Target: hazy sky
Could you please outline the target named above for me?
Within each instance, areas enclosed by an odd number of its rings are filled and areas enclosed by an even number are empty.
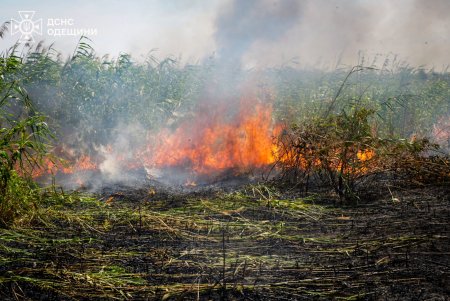
[[[334,64],[341,58],[341,63],[352,64],[357,60],[359,51],[363,51],[369,58],[377,54],[396,54],[413,65],[426,65],[440,69],[450,63],[450,0],[185,0],[123,1],[62,1],[0,0],[0,23],[12,19],[21,20],[18,11],[36,11],[32,21],[43,19],[43,35],[33,35],[37,41],[44,40],[46,44],[54,43],[56,49],[68,54],[72,52],[78,40],[76,36],[55,37],[47,34],[49,29],[63,28],[73,30],[94,29],[98,34],[90,36],[97,53],[115,56],[120,52],[130,53],[138,59],[155,48],[157,56],[164,57],[168,55],[181,56],[184,61],[195,62],[211,56],[241,60],[245,66],[261,66],[286,64],[294,60],[303,65],[315,65],[318,61]],[[20,36],[19,32],[12,36],[8,33],[5,39],[0,40],[0,50],[8,49]],[[48,27],[48,18],[55,19],[73,19],[73,25]]]

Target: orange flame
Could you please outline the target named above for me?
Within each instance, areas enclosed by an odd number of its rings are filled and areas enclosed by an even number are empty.
[[[97,164],[92,161],[91,157],[86,155],[82,155],[78,158],[62,159],[55,159],[45,158],[38,168],[34,169],[31,174],[33,178],[37,178],[46,174],[55,174],[58,172],[65,174],[70,174],[86,170],[97,170]],[[64,152],[60,150],[57,152],[63,155],[67,155],[68,151]]]
[[[272,138],[274,134],[272,118],[272,105],[260,103],[255,99],[241,101],[238,114],[229,120],[230,116],[220,114],[220,109],[213,117],[201,114],[193,125],[191,120],[186,120],[173,132],[167,129],[157,135],[154,143],[149,143],[147,149],[141,155],[146,166],[157,168],[183,166],[199,174],[204,174],[231,169],[242,171],[265,166],[275,161]]]
[[[63,144],[55,149],[56,156],[63,158],[63,162],[46,159],[41,168],[33,173],[34,177],[57,173],[70,174],[88,170],[95,170],[100,167],[106,156],[114,153],[114,160],[124,169],[130,170],[144,167],[148,170],[178,167],[184,169],[194,176],[201,175],[217,174],[229,170],[241,173],[250,171],[254,168],[260,168],[275,162],[276,147],[273,143],[273,138],[281,127],[274,127],[272,119],[272,104],[264,103],[254,96],[247,96],[237,100],[231,105],[225,101],[220,102],[200,103],[194,118],[182,120],[178,127],[174,130],[167,128],[162,129],[158,133],[148,132],[144,148],[134,150],[132,154],[116,154],[110,145],[104,146],[102,151],[94,159],[86,155],[76,156],[77,151]],[[188,185],[195,183],[192,179],[188,179]]]
[[[296,154],[286,153],[281,156],[273,138],[279,135],[283,129],[281,125],[275,125],[272,118],[273,109],[270,102],[263,102],[253,95],[245,95],[239,99],[227,101],[209,102],[200,103],[193,118],[181,120],[176,129],[164,128],[156,133],[151,131],[147,134],[145,146],[139,149],[134,149],[131,154],[116,153],[111,145],[103,146],[101,151],[93,158],[84,154],[76,156],[77,151],[64,145],[59,146],[55,151],[56,155],[64,159],[64,164],[60,161],[45,160],[41,168],[33,173],[34,177],[58,173],[69,174],[98,169],[109,155],[114,155],[114,164],[118,164],[120,170],[129,170],[141,168],[148,170],[170,168],[180,168],[194,176],[186,181],[186,186],[196,186],[195,177],[202,175],[216,175],[230,170],[238,174],[246,173],[273,164],[278,159],[289,164],[290,157],[294,158]],[[371,160],[375,154],[373,150],[359,150],[356,155],[361,162]],[[307,168],[306,164],[321,165],[319,158],[310,164],[306,158],[300,158],[301,163]],[[366,172],[368,167],[361,167],[357,172]],[[338,163],[335,168],[340,169]]]
[[[358,160],[363,161],[367,161],[371,159],[375,156],[375,154],[374,150],[370,149],[365,149],[367,150],[359,150],[357,154],[357,156]]]

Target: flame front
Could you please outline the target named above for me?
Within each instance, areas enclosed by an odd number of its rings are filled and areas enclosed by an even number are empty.
[[[34,176],[38,177],[47,174],[74,174],[76,182],[82,183],[85,172],[99,171],[106,176],[117,174],[126,175],[128,170],[144,169],[151,176],[159,177],[162,170],[162,176],[181,175],[186,186],[195,186],[199,180],[231,173],[235,175],[246,174],[271,165],[278,160],[287,166],[293,160],[307,170],[310,164],[317,166],[321,165],[320,158],[309,164],[306,159],[294,153],[281,153],[273,139],[281,134],[283,127],[274,123],[272,115],[273,111],[271,102],[262,102],[256,97],[248,95],[237,100],[199,103],[193,116],[180,120],[176,127],[164,127],[156,131],[147,131],[138,145],[134,145],[127,151],[114,148],[114,144],[99,147],[89,151],[92,156],[63,144],[55,149],[56,155],[64,161],[46,160],[40,170],[34,171]],[[376,155],[372,149],[357,150],[356,157],[359,163],[367,162],[360,166],[345,167],[351,169],[351,173],[367,173],[369,161]],[[329,163],[337,170],[341,169],[341,162]],[[337,152],[334,157],[340,157]]]
[[[243,99],[240,103],[239,112],[234,116],[228,116],[226,110],[222,115],[220,109],[210,114],[197,115],[194,121],[190,120],[181,123],[179,127],[173,131],[166,129],[160,132],[155,138],[149,136],[149,140],[155,143],[149,143],[146,149],[140,154],[146,166],[154,168],[181,167],[192,171],[197,174],[210,174],[232,169],[241,172],[254,168],[258,168],[269,165],[275,161],[273,150],[273,139],[274,133],[272,118],[272,105],[264,104],[254,100]]]
[[[177,127],[173,129],[167,126],[157,131],[148,131],[139,145],[133,145],[128,154],[114,149],[113,143],[84,153],[78,150],[63,144],[55,149],[55,155],[64,161],[46,160],[41,168],[33,173],[36,178],[46,174],[75,174],[85,171],[91,171],[108,167],[108,171],[121,172],[143,168],[147,171],[176,169],[190,175],[185,183],[195,183],[197,176],[216,175],[231,171],[235,174],[247,173],[255,169],[270,165],[276,161],[273,139],[277,131],[272,119],[272,106],[270,102],[262,102],[256,97],[248,95],[237,100],[223,101],[204,101],[198,104],[194,115],[180,121]]]

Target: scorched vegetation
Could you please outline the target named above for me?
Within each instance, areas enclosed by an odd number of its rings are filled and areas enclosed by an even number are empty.
[[[362,60],[357,67],[323,71],[284,67],[253,71],[225,67],[212,59],[199,65],[182,65],[170,57],[160,62],[151,56],[139,63],[125,53],[116,58],[99,57],[84,37],[70,58],[63,60],[54,49],[37,45],[20,52],[14,47],[0,57],[0,299],[4,300],[124,300],[239,299],[248,300],[291,299],[445,299],[449,291],[449,149],[450,73],[414,68],[388,55],[382,64]]]

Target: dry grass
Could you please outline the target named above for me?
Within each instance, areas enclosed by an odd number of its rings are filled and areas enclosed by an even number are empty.
[[[228,193],[200,193],[184,195],[150,194],[135,194],[131,191],[104,197],[108,203],[80,195],[73,195],[71,202],[62,203],[57,200],[46,208],[46,218],[30,227],[1,230],[0,292],[3,299],[44,298],[52,300],[121,299],[220,299],[255,299],[332,298],[350,300],[361,298],[406,298],[421,293],[425,296],[432,294],[445,295],[449,289],[440,281],[449,275],[448,198],[442,188],[436,189],[403,190],[394,187],[386,188],[386,197],[374,202],[357,207],[337,209],[323,204],[323,196],[303,198],[282,196],[282,192],[260,185]]]

